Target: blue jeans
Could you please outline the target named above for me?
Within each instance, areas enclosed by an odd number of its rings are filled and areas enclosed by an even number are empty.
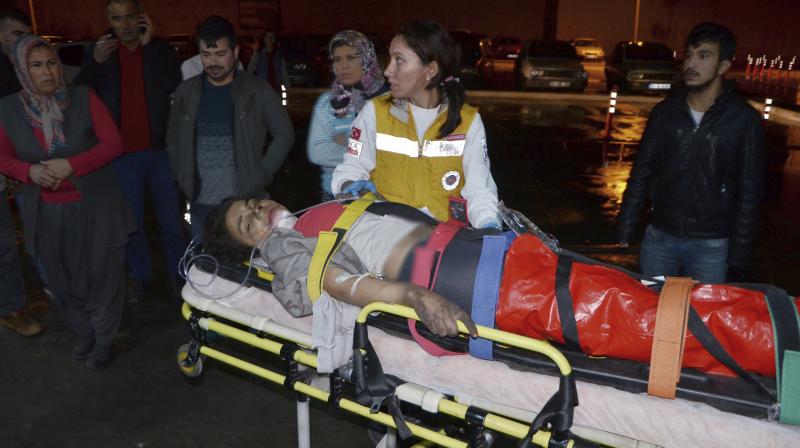
[[[151,277],[151,268],[149,251],[144,231],[145,189],[149,191],[162,233],[162,245],[165,255],[168,273],[171,278],[177,278],[178,263],[186,247],[186,241],[181,222],[177,189],[171,173],[169,160],[165,151],[146,150],[125,154],[113,162],[123,191],[137,221],[137,231],[131,235],[126,250],[126,260],[131,278],[148,283]]]
[[[702,283],[724,283],[727,271],[727,261],[729,240],[725,238],[705,239],[678,237],[662,232],[651,225],[647,229],[641,246],[640,261],[644,275],[651,277],[662,276],[685,276],[690,277]]]

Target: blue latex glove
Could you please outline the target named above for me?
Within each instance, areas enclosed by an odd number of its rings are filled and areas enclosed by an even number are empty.
[[[498,222],[493,220],[486,223],[481,226],[482,229],[495,229],[502,230],[501,226]]]
[[[374,183],[368,180],[357,180],[350,183],[346,188],[342,190],[342,193],[347,193],[354,197],[359,197],[361,192],[364,190],[367,190],[377,195],[377,189]]]

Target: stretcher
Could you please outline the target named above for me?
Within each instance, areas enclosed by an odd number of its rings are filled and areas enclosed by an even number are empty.
[[[771,403],[739,379],[682,371],[676,399],[669,400],[646,395],[647,370],[640,364],[618,360],[594,360],[584,356],[567,357],[552,344],[480,326],[479,336],[492,340],[499,355],[492,362],[469,356],[432,357],[406,335],[404,319],[417,319],[412,309],[376,303],[362,310],[356,325],[367,337],[356,337],[354,354],[364,353],[368,340],[392,386],[386,400],[370,401],[351,394],[350,382],[364,389],[363,358],[329,375],[315,375],[316,359],[311,342],[312,317],[294,318],[286,312],[269,291],[269,273],[235,267],[216,266],[199,261],[187,272],[191,282],[183,288],[183,313],[194,333],[191,341],[178,350],[178,364],[185,375],[193,376],[201,374],[203,360],[215,359],[298,392],[298,445],[309,446],[307,397],[327,402],[339,409],[363,416],[391,429],[381,443],[391,447],[395,428],[407,429],[418,439],[449,447],[492,446],[491,441],[511,439],[521,446],[606,446],[629,447],[749,446],[778,447],[795,446],[800,438],[800,428],[769,420]],[[204,334],[209,330],[285,359],[287,370],[281,374],[224,352],[207,342]],[[437,341],[443,344],[466,345],[466,337]],[[597,362],[611,368],[598,371]]]

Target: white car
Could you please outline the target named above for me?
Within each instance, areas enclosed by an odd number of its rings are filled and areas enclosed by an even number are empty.
[[[578,38],[574,38],[571,42],[580,58],[587,60],[603,60],[605,56],[603,48],[595,39],[586,37],[580,37]]]

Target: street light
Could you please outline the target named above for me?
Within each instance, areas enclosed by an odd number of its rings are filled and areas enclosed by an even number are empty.
[[[633,39],[634,43],[639,41],[638,37],[639,27],[640,5],[640,0],[635,0],[635,7],[634,30],[634,35]]]
[[[34,0],[28,0],[29,11],[31,20],[33,34],[38,34],[38,29],[33,1]]]

